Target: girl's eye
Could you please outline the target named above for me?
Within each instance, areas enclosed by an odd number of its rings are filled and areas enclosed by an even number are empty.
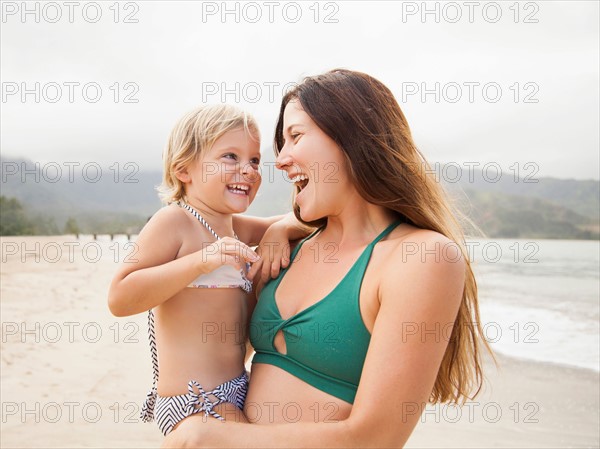
[[[226,158],[235,160],[237,159],[237,155],[236,155],[232,153],[226,153],[228,154],[224,154],[223,157]]]
[[[260,165],[260,159],[256,158],[254,158],[250,160],[251,164],[256,165]]]

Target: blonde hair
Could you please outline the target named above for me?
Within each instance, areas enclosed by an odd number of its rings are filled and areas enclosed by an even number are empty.
[[[185,185],[176,177],[176,173],[186,168],[208,151],[221,136],[230,131],[242,128],[259,141],[260,133],[257,123],[252,115],[233,105],[218,104],[201,106],[187,113],[178,121],[171,132],[166,146],[163,153],[163,176],[162,183],[157,189],[161,200],[167,204],[185,198]]]

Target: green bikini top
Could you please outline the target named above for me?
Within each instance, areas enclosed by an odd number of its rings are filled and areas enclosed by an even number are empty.
[[[375,244],[392,231],[402,220],[398,220],[389,226],[370,243],[338,285],[323,299],[285,320],[281,316],[275,300],[275,293],[283,277],[293,262],[302,245],[322,229],[316,231],[300,243],[292,253],[290,265],[280,273],[278,277],[268,282],[261,292],[250,323],[250,340],[256,352],[252,363],[262,363],[274,365],[288,372],[320,390],[330,394],[349,403],[354,401],[371,336],[364,324],[360,313],[359,298],[361,284]],[[286,343],[286,354],[279,353],[274,345],[274,338],[281,329]]]

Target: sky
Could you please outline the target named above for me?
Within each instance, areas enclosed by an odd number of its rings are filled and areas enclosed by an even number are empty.
[[[203,103],[233,102],[253,113],[260,123],[264,152],[269,152],[281,98],[285,88],[307,76],[340,67],[366,72],[389,86],[405,113],[419,149],[429,161],[467,166],[493,164],[509,176],[513,174],[599,180],[599,3],[595,1],[473,2],[272,1],[260,2],[2,2],[0,75],[2,84],[0,147],[3,158],[24,157],[43,164],[92,161],[106,167],[131,162],[143,169],[161,170],[161,153],[173,124],[186,112]]]

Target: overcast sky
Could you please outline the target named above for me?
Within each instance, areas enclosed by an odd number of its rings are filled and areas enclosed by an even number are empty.
[[[599,3],[595,1],[479,2],[227,2],[81,2],[27,3],[25,15],[21,1],[2,3],[1,58],[2,98],[0,147],[4,157],[26,157],[39,162],[96,161],[105,166],[131,161],[147,169],[160,169],[162,150],[171,127],[182,114],[201,103],[236,102],[255,114],[261,126],[264,148],[269,147],[284,85],[339,66],[362,71],[375,76],[391,88],[402,107],[420,149],[430,161],[496,163],[510,175],[518,163],[522,174],[583,179],[599,179]]]

